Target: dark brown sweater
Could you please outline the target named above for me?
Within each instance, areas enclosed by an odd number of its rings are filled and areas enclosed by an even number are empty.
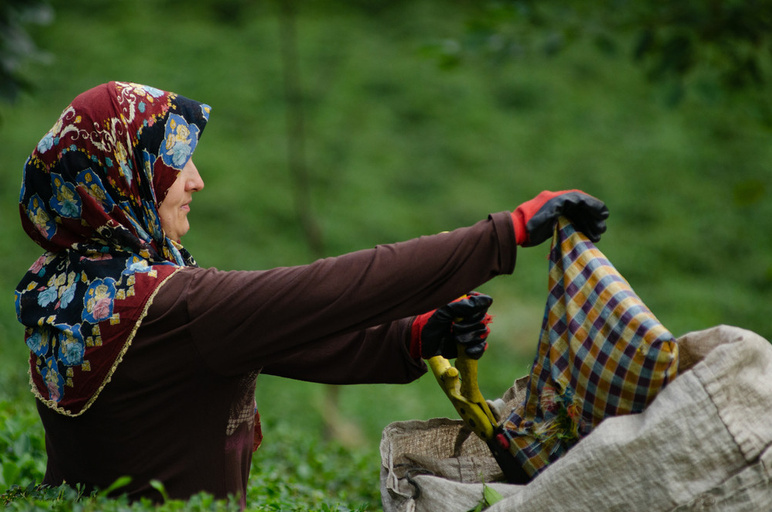
[[[188,267],[174,274],[160,289],[122,361],[95,404],[81,416],[73,418],[60,415],[39,404],[38,408],[45,428],[48,461],[45,484],[80,483],[104,489],[122,475],[132,476],[132,483],[122,490],[132,497],[161,497],[148,483],[152,478],[162,482],[171,498],[185,498],[204,490],[219,498],[239,496],[243,504],[252,455],[255,380],[259,372],[309,381],[341,384],[410,382],[426,372],[424,363],[409,356],[410,330],[414,316],[445,304],[496,276],[514,271],[516,248],[510,213],[502,212],[467,228],[320,260],[309,265],[260,271],[225,271]],[[269,401],[259,406],[273,407]]]

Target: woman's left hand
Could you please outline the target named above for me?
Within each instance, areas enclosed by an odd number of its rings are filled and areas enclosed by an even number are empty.
[[[534,198],[518,206],[512,214],[517,246],[529,247],[537,245],[552,237],[555,223],[559,216],[565,216],[583,233],[593,242],[598,242],[601,236],[606,230],[606,220],[609,214],[608,208],[602,201],[580,190],[568,190],[556,192],[544,191]]]

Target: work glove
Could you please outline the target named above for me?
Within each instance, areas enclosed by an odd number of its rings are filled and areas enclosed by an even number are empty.
[[[560,216],[565,216],[571,221],[575,228],[583,233],[593,242],[598,242],[606,229],[605,219],[609,216],[608,209],[602,201],[579,190],[569,190],[556,192],[544,191],[534,198],[520,205],[512,214],[517,245],[528,247],[537,245],[552,237],[555,223]]]
[[[480,359],[487,347],[487,337],[490,331],[488,325],[492,320],[487,311],[492,302],[492,297],[474,292],[436,310],[417,316],[412,327],[411,354],[415,357],[419,356],[425,359],[440,355],[448,359],[456,358],[458,354],[458,344],[464,345],[466,355],[473,359]]]

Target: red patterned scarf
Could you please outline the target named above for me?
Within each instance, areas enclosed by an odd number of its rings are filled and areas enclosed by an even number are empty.
[[[111,82],[96,87],[76,97],[49,132],[42,138],[26,163],[20,198],[22,228],[46,252],[32,265],[16,289],[16,308],[19,321],[26,327],[25,340],[31,352],[30,369],[33,393],[52,410],[75,417],[88,409],[109,380],[128,347],[156,291],[170,275],[183,266],[196,265],[192,257],[182,246],[165,236],[156,209],[191,156],[208,119],[210,106],[174,94],[134,83]]]

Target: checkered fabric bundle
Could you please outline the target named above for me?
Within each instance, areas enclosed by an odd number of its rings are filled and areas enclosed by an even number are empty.
[[[530,375],[526,397],[503,422],[504,433],[510,439],[510,450],[528,474],[533,478],[565,453],[607,417],[641,412],[676,375],[678,363],[678,350],[673,335],[663,327],[614,267],[594,245],[562,217],[556,229],[549,264],[549,294],[536,357]]]

